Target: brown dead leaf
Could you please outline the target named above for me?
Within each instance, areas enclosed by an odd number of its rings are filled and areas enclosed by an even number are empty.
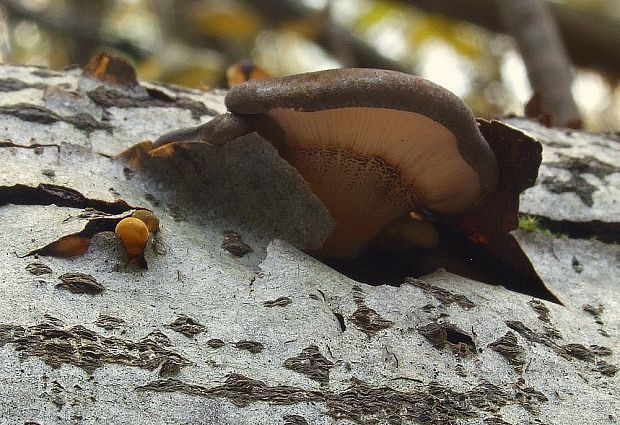
[[[227,78],[227,83],[229,88],[250,80],[255,80],[264,79],[271,76],[268,72],[254,64],[251,60],[243,60],[228,67],[226,72]]]
[[[92,58],[84,67],[84,75],[104,82],[126,87],[132,88],[138,85],[135,69],[128,61],[118,56],[114,56],[108,52],[104,52]]]

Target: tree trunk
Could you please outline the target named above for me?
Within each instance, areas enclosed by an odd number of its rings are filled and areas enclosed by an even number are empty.
[[[517,424],[534,423],[557,424],[607,423],[617,418],[620,319],[618,222],[619,143],[614,137],[546,129],[523,119],[511,122],[537,135],[546,147],[539,183],[523,196],[523,210],[569,232],[565,238],[539,229],[514,234],[541,277],[565,305],[557,305],[440,270],[420,278],[375,287],[354,281],[294,247],[315,247],[331,228],[326,211],[297,174],[268,143],[252,134],[218,149],[203,144],[189,154],[181,149],[145,170],[113,156],[141,141],[152,140],[171,129],[196,125],[223,111],[223,92],[202,92],[154,84],[123,88],[84,78],[79,70],[56,73],[33,67],[0,66],[0,85],[3,92],[0,125],[0,423],[118,423],[147,424],[248,423],[325,424],[334,423]],[[152,209],[162,223],[146,248],[147,270],[127,261],[113,224],[138,208]],[[83,256],[43,256],[52,241],[56,254],[76,251],[77,235],[91,240]],[[578,230],[602,240],[576,238]]]

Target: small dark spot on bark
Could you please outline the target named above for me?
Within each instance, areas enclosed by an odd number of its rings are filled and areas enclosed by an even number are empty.
[[[490,417],[484,419],[483,423],[485,424],[483,425],[513,425],[508,422],[504,421],[502,417],[498,415]]]
[[[613,354],[613,351],[609,348],[604,346],[598,345],[590,345],[589,348],[591,352],[595,355],[600,356],[609,356]]]
[[[341,331],[344,332],[346,331],[346,323],[344,317],[341,313],[335,312],[333,312],[333,313],[337,320],[339,324]]]
[[[226,345],[221,339],[211,339],[207,341],[207,345],[212,348],[216,348],[214,349],[220,348]]]
[[[156,99],[161,100],[165,102],[174,102],[174,98],[163,91],[155,88],[146,88],[147,92],[152,99]]]
[[[47,168],[45,168],[41,170],[41,173],[45,176],[53,180],[56,175],[55,171],[53,169]]]
[[[162,346],[171,346],[172,343],[169,337],[159,330],[155,330],[151,332],[145,337],[140,342],[150,342],[158,344]]]
[[[264,300],[263,305],[266,307],[277,307],[275,306],[283,307],[288,305],[292,303],[292,300],[288,297],[283,296],[281,297],[276,298],[278,299],[265,301]]]
[[[124,167],[123,170],[123,174],[126,180],[131,180],[135,174],[135,171],[132,169],[128,167]]]
[[[358,307],[349,319],[363,332],[370,336],[374,335],[379,331],[388,328],[392,326],[392,321],[385,319],[373,309],[369,307],[365,304],[364,293],[362,289],[358,286],[352,287],[353,300]]]
[[[543,331],[544,335],[551,339],[563,339],[563,338],[559,330],[549,325],[543,325]]]
[[[242,241],[240,235],[236,232],[229,230],[223,231],[223,241],[221,247],[236,257],[242,257],[249,253],[253,251],[253,250],[249,245]]]
[[[161,377],[167,377],[177,375],[179,374],[181,369],[182,365],[175,361],[171,360],[164,360],[161,365],[158,374]]]
[[[304,417],[299,415],[283,415],[284,425],[308,425],[308,423]]]
[[[548,338],[535,332],[529,328],[519,321],[506,321],[507,326],[517,332],[522,336],[528,340],[534,342],[543,343],[547,346]]]
[[[260,353],[264,348],[263,344],[259,342],[253,341],[243,340],[236,343],[235,342],[235,347],[238,349],[242,350],[246,350],[254,354]]]
[[[363,332],[370,336],[371,336],[384,329],[391,327],[393,323],[389,320],[385,319],[373,309],[363,304],[361,304],[349,319],[352,322]]]
[[[431,285],[421,280],[413,278],[407,278],[406,282],[415,286],[421,289],[426,293],[432,296],[445,305],[449,305],[454,303],[465,309],[473,308],[475,304],[463,295],[454,293],[439,287]]]
[[[184,335],[190,338],[204,331],[206,328],[205,326],[197,322],[185,315],[180,315],[176,320],[167,326],[171,329]]]
[[[455,367],[455,373],[459,376],[463,377],[467,377],[468,375],[465,369],[462,364],[457,364]]]
[[[447,345],[448,345],[456,355],[461,355],[476,354],[476,347],[472,338],[464,332],[453,325],[449,324],[439,324],[435,322],[431,322],[417,328],[418,332],[423,336],[436,348],[442,348]]]
[[[427,304],[422,307],[422,311],[429,313],[433,312],[436,308],[433,304],[429,303],[430,304]]]
[[[57,287],[68,290],[73,293],[80,294],[96,294],[101,293],[104,289],[103,285],[97,282],[96,278],[90,275],[76,272],[77,273],[66,273],[58,277],[63,282],[57,285]]]
[[[330,370],[333,366],[333,363],[323,356],[316,345],[312,345],[304,349],[303,349],[301,353],[294,357],[286,359],[282,365],[287,368],[299,373],[301,373],[322,384],[327,384],[329,380],[329,374]]]
[[[602,314],[604,310],[604,306],[600,304],[596,307],[589,304],[585,304],[582,306],[582,310],[590,314],[596,319],[596,323],[599,324],[603,324],[602,320],[601,319],[601,314]]]
[[[438,348],[442,348],[446,344],[447,340],[447,334],[445,328],[436,323],[432,322],[425,325],[417,327],[418,332],[428,340],[434,347]]]
[[[96,130],[105,130],[111,134],[114,127],[109,124],[97,121],[92,115],[85,113],[79,113],[70,116],[66,116],[62,118],[62,120],[87,133],[87,134],[92,132]]]
[[[524,348],[518,345],[516,335],[512,332],[508,331],[504,336],[491,343],[489,346],[495,351],[502,355],[513,367],[518,373],[522,373],[525,362],[525,352]]]
[[[117,317],[101,314],[100,314],[98,318],[94,323],[96,327],[97,326],[103,328],[107,330],[112,330],[117,329],[123,326],[126,322],[122,319]]]
[[[606,376],[612,377],[616,374],[619,369],[618,367],[603,360],[598,360],[594,369],[594,370]]]
[[[184,220],[185,220],[185,215],[183,212],[182,208],[175,204],[171,203],[167,203],[166,205],[166,209],[171,218],[176,222],[180,222]]]
[[[569,344],[565,344],[562,348],[563,352],[567,355],[584,361],[590,362],[594,362],[594,353],[582,344],[574,343]]]
[[[44,314],[42,323],[43,323],[59,327],[64,325],[63,321],[62,320],[48,314]]]
[[[26,266],[26,270],[30,273],[37,276],[45,274],[50,274],[52,273],[52,269],[44,263],[37,261],[34,262],[30,263]]]
[[[4,346],[7,343],[13,342],[19,338],[23,337],[26,333],[26,329],[23,327],[18,325],[4,324],[0,324],[0,347]]]
[[[573,269],[576,273],[582,273],[583,271],[583,266],[575,256],[572,257],[571,265]]]
[[[540,403],[547,402],[548,398],[541,392],[530,386],[527,386],[522,377],[518,381],[513,384],[514,393],[514,397],[519,400],[519,404],[531,413],[535,415],[539,414],[539,409]]]
[[[360,286],[353,286],[352,291],[353,297],[353,301],[359,306],[364,305],[364,293]]]
[[[61,384],[56,381],[52,381],[50,384],[50,388],[43,395],[44,399],[45,398],[57,407],[59,412],[66,403],[64,393],[64,389]]]
[[[17,104],[0,106],[0,113],[14,116],[19,119],[30,122],[35,122],[43,124],[50,124],[61,121],[63,120],[59,115],[49,109],[43,107],[38,105],[23,103]]]
[[[144,193],[144,198],[152,205],[156,207],[160,205],[160,203],[158,199],[152,194],[147,192]]]
[[[549,322],[549,310],[547,307],[541,300],[537,299],[531,299],[528,303],[528,304],[538,315],[538,319],[545,322]]]

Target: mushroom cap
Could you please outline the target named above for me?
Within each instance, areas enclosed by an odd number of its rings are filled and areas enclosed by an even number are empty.
[[[276,122],[281,129],[282,139],[277,141],[283,157],[299,170],[314,192],[327,206],[337,223],[335,231],[337,237],[371,239],[386,225],[410,211],[429,211],[444,214],[460,214],[475,209],[493,194],[497,183],[497,164],[493,153],[481,134],[471,111],[456,95],[425,79],[394,71],[356,68],[322,71],[246,82],[231,89],[225,99],[226,106],[233,113],[265,116]],[[339,251],[345,247],[336,247],[328,251]],[[359,243],[352,251],[360,251]],[[353,217],[358,211],[362,218]]]
[[[149,233],[155,233],[159,230],[160,220],[152,211],[144,209],[140,209],[133,212],[131,217],[139,219],[144,222],[147,228]]]
[[[146,224],[138,218],[132,217],[128,217],[119,221],[119,222],[115,228],[115,232],[122,241],[129,258],[132,259],[142,256],[148,240],[149,232]]]

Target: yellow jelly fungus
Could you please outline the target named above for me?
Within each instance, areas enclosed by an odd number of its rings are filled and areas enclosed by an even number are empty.
[[[137,218],[143,221],[146,225],[148,229],[149,233],[155,233],[159,228],[159,219],[152,211],[144,209],[140,209],[132,213],[132,217]]]
[[[115,232],[121,240],[130,259],[137,259],[142,258],[146,244],[148,240],[149,231],[146,224],[140,219],[132,217],[128,217],[121,220],[117,225],[115,229]]]

